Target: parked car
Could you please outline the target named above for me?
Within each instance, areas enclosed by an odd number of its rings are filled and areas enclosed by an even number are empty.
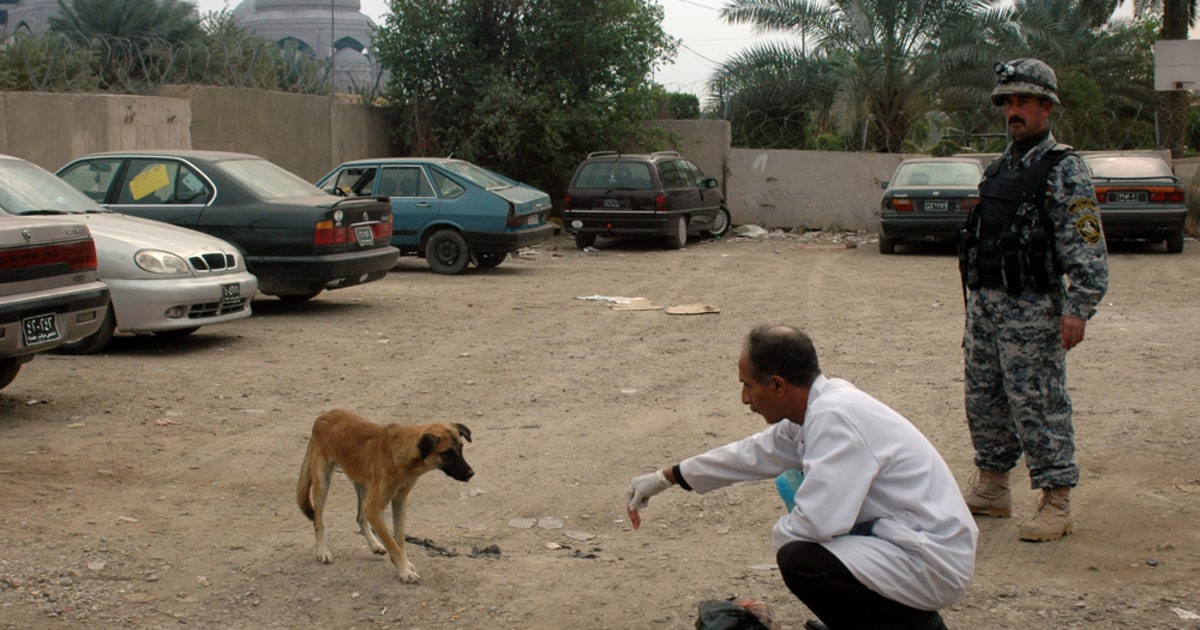
[[[0,390],[10,384],[18,374],[23,364],[32,360],[36,353],[52,350],[64,343],[93,334],[100,326],[109,302],[109,288],[98,280],[96,248],[86,225],[44,217],[12,217],[4,215],[0,217]],[[12,192],[0,173],[0,204],[6,204]]]
[[[731,217],[715,178],[706,176],[695,164],[672,150],[647,154],[625,154],[614,151],[597,151],[589,154],[574,173],[564,201],[563,218],[565,230],[574,235],[576,246],[581,249],[593,246],[598,236],[656,235],[665,236],[669,248],[678,249],[685,246],[689,234],[698,233],[706,237],[721,237],[731,228]]]
[[[1098,153],[1082,155],[1090,171],[1100,212],[1104,235],[1107,240],[1144,239],[1153,242],[1165,242],[1167,252],[1180,253],[1183,249],[1187,208],[1183,186],[1164,159],[1154,153]]]
[[[260,157],[240,153],[188,150],[160,150],[98,153],[78,158],[63,166],[57,174],[88,197],[110,209],[199,231],[233,243],[240,251],[250,272],[258,278],[258,291],[294,302],[311,299],[326,289],[337,289],[382,279],[394,265],[400,252],[389,245],[392,234],[391,212],[386,198],[343,199],[327,194],[291,172]]]
[[[977,159],[966,157],[923,157],[903,160],[888,181],[880,182],[884,192],[880,206],[879,251],[883,254],[893,254],[897,243],[926,241],[939,242],[953,241],[968,212],[979,203],[978,187],[983,173],[983,167]]]
[[[19,158],[0,157],[0,185],[5,188],[0,210],[12,215],[39,216],[88,225],[95,243],[99,277],[110,289],[111,301],[100,328],[90,336],[59,346],[58,352],[83,354],[101,351],[116,332],[185,336],[201,327],[251,316],[251,301],[257,289],[257,279],[247,271],[243,258],[233,245],[210,235],[156,221],[118,214],[104,209],[59,178],[40,167]]]
[[[444,274],[459,274],[471,263],[482,269],[494,268],[503,262],[509,253],[544,241],[555,234],[557,228],[548,221],[552,204],[547,193],[463,160],[409,157],[362,160],[343,163],[319,180],[316,185],[329,194],[389,197],[393,220],[392,244],[404,254],[423,256],[433,271]]]

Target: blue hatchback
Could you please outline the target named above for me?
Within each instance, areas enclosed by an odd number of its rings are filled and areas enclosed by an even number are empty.
[[[439,158],[382,158],[344,162],[319,180],[317,186],[328,192],[345,196],[385,196],[391,199],[393,218],[392,245],[400,249],[402,254],[415,254],[424,257],[433,271],[444,274],[459,274],[471,263],[484,269],[498,266],[510,252],[544,241],[554,235],[558,228],[549,221],[552,204],[548,194],[463,160]]]

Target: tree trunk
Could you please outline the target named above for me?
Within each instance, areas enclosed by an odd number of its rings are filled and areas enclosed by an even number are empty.
[[[1158,125],[1160,132],[1160,148],[1170,149],[1173,159],[1180,159],[1185,156],[1184,149],[1189,100],[1190,93],[1186,90],[1175,90],[1164,93],[1159,101],[1158,114]],[[1186,40],[1188,27],[1190,4],[1197,0],[1163,0],[1163,18],[1161,34],[1162,40]]]

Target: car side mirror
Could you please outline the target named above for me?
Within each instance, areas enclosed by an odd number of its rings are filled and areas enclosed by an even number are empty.
[[[705,188],[716,188],[719,184],[715,177],[711,177],[704,178],[703,183]]]
[[[880,182],[880,188],[886,190],[889,184],[889,180],[884,180]]]

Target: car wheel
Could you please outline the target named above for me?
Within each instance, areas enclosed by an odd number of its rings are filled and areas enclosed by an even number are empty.
[[[895,250],[895,240],[881,237],[879,239],[879,253],[887,255],[894,254]]]
[[[719,238],[725,235],[730,229],[732,225],[730,211],[723,205],[721,205],[713,219],[713,223],[712,227],[704,232],[704,235],[709,238]]]
[[[578,249],[585,249],[594,245],[597,237],[594,233],[576,233],[574,236],[575,244]]]
[[[490,269],[498,266],[507,259],[507,253],[502,252],[498,253],[494,252],[490,252],[486,253],[478,253],[476,263],[478,268],[485,269]]]
[[[106,311],[105,317],[98,330],[91,335],[78,340],[60,345],[54,351],[61,354],[76,355],[92,354],[101,351],[111,340],[116,330],[115,313],[111,304]]]
[[[195,326],[193,327],[158,331],[154,331],[154,335],[165,338],[180,338],[188,336],[199,330],[200,326]]]
[[[0,389],[2,389],[12,382],[20,371],[21,363],[15,359],[0,360]]]
[[[1168,236],[1166,240],[1166,251],[1169,253],[1180,253],[1183,251],[1184,241],[1184,233],[1182,227],[1178,230],[1172,231]]]
[[[314,298],[322,292],[321,290],[316,290],[318,291],[301,294],[297,294],[279,295],[277,296],[281,301],[291,303],[300,303],[308,301]]]
[[[436,232],[428,239],[425,249],[427,262],[433,271],[440,274],[453,275],[460,273],[467,267],[470,258],[468,247],[464,238],[457,231],[449,229],[443,229]]]
[[[667,244],[670,249],[681,249],[685,247],[687,242],[687,219],[684,215],[676,218],[673,232],[667,236]]]

